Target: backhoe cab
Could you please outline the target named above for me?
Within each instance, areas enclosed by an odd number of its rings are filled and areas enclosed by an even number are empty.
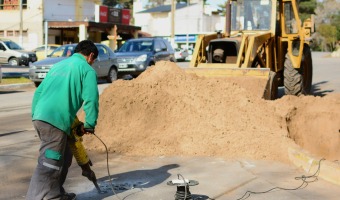
[[[267,79],[267,84],[263,94],[264,99],[273,99],[277,98],[278,86],[284,86],[286,94],[295,95],[307,94],[311,91],[312,75],[312,63],[311,52],[309,46],[309,41],[314,25],[311,19],[307,19],[302,26],[301,22],[298,15],[298,8],[295,0],[234,0],[226,2],[226,23],[224,31],[208,35],[201,35],[197,41],[188,72],[203,76],[253,76]]]

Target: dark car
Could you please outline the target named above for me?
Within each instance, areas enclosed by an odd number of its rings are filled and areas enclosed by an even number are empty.
[[[9,39],[1,38],[0,39],[0,63],[8,63],[9,65],[16,66],[24,65],[28,67],[29,63],[37,61],[37,57],[35,52],[24,50],[23,48],[13,41]]]
[[[76,43],[72,44],[68,44],[61,46],[53,51],[48,57],[40,61],[35,62],[30,65],[29,70],[29,77],[35,84],[37,87],[41,83],[52,66],[56,63],[63,60],[72,55],[77,44]],[[107,46],[103,44],[95,43],[98,49],[99,54],[97,58],[92,65],[95,70],[97,74],[98,79],[105,79],[111,83],[117,79],[117,70],[113,62],[113,58],[114,52]]]
[[[170,61],[175,62],[174,51],[169,42],[165,39],[158,37],[150,37],[144,38],[131,39],[127,41],[115,52],[114,59],[114,64],[116,68],[117,66],[119,76],[130,75],[136,77],[144,71],[150,66],[155,65],[156,62],[161,60],[166,61]]]

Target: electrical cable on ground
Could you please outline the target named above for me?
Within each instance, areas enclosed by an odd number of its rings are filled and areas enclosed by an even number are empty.
[[[112,180],[109,169],[109,164],[108,151],[107,147],[103,141],[94,133],[92,134],[96,137],[97,137],[104,146],[106,150],[106,154],[107,160],[106,158],[107,162],[107,168],[109,179],[110,185],[112,190],[114,194],[117,198],[117,199],[122,200],[117,194],[114,189],[112,182]]]
[[[301,188],[307,187],[308,184],[312,182],[314,182],[318,180],[318,176],[320,172],[321,162],[321,161],[326,160],[323,158],[319,160],[318,170],[317,168],[317,170],[313,175],[309,176],[302,175],[301,177],[295,177],[295,180],[301,180],[302,182],[303,183],[299,186],[295,188],[289,188],[275,187],[270,189],[266,191],[260,192],[247,191],[241,198],[237,199],[238,200],[243,200],[248,198],[252,194],[262,194],[267,193],[271,191],[276,189],[283,190],[297,190]],[[312,179],[310,178],[315,178],[312,180],[306,180],[308,179]]]

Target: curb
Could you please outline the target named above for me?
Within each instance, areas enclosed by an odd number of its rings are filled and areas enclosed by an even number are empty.
[[[323,158],[318,158],[308,153],[301,148],[297,147],[290,147],[288,150],[289,158],[292,163],[296,166],[301,168],[305,171],[309,173],[314,173],[318,171],[320,160]],[[320,166],[320,170],[318,174],[315,175],[322,178],[325,180],[334,184],[340,185],[340,163],[333,162],[326,160],[322,160]]]
[[[0,89],[17,89],[28,88],[35,87],[34,83],[32,82],[33,83],[28,83],[14,84],[0,85]]]

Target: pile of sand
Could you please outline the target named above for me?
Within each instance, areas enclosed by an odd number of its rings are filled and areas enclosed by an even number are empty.
[[[261,99],[264,83],[252,78],[205,78],[187,73],[172,62],[160,62],[155,66],[151,67],[136,79],[132,80],[119,80],[113,83],[104,90],[100,97],[100,108],[96,133],[106,144],[110,152],[122,153],[126,155],[159,156],[163,155],[190,156],[210,156],[228,158],[262,159],[284,161],[288,161],[287,150],[288,146],[294,144],[292,138],[301,146],[319,155],[334,158],[339,155],[336,146],[339,146],[340,107],[339,96],[325,97],[297,97],[287,96],[275,101],[266,101]],[[95,137],[84,137],[84,143],[88,150],[95,150],[104,151],[104,147]],[[333,140],[331,146],[329,140]]]

